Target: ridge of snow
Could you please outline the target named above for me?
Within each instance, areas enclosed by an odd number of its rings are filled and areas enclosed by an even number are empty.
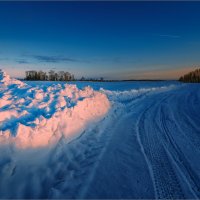
[[[108,97],[111,101],[122,102],[132,100],[132,99],[142,95],[147,95],[149,93],[153,93],[157,92],[166,91],[174,88],[178,86],[172,84],[168,86],[153,87],[149,88],[143,88],[135,89],[120,91],[115,90],[115,91],[108,90],[101,88],[100,87],[100,91],[107,95]]]
[[[22,87],[26,85],[26,84],[16,79],[10,77],[4,70],[0,69],[0,83],[4,85],[4,86],[17,85],[18,87]]]
[[[78,89],[76,85],[68,84],[63,85],[57,84],[50,86],[41,86],[43,87],[33,86],[23,87],[24,83],[11,78],[6,73],[1,70],[0,73],[0,79],[1,83],[0,88],[0,143],[11,143],[20,148],[29,148],[42,147],[54,144],[64,137],[69,141],[82,132],[91,123],[96,122],[102,118],[108,111],[110,107],[110,103],[106,95],[101,92],[95,91],[90,87],[86,87],[82,90]],[[9,90],[6,86],[11,86],[16,85],[19,87],[10,87]]]

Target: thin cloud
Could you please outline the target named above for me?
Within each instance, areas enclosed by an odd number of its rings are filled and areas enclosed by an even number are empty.
[[[18,63],[21,64],[29,64],[30,62],[26,60],[22,59],[18,60],[14,60]]]
[[[101,58],[102,57],[97,58],[83,59],[68,57],[64,56],[52,55],[26,55],[28,54],[22,56],[27,57],[33,59],[37,62],[55,63],[71,62],[86,63],[90,64],[101,63],[112,63],[117,64],[130,63],[134,63],[137,61],[128,58],[118,57],[114,57],[105,58],[107,57]],[[23,60],[19,60],[18,62],[23,63]],[[24,60],[26,60],[25,58]]]
[[[52,56],[36,55],[35,55],[30,56],[40,62],[46,62],[53,63],[68,62],[80,62],[80,60],[72,58],[59,56]]]
[[[166,34],[161,34],[158,36],[162,37],[167,38],[177,39],[175,38],[180,38],[180,35],[176,35]]]

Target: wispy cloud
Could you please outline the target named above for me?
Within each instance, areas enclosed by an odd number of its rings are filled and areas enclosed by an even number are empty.
[[[3,57],[5,58],[0,58],[0,61],[14,62],[20,64],[30,64],[31,62],[26,59],[20,58],[7,58]]]
[[[20,64],[29,64],[30,62],[24,59],[16,59],[15,61]]]
[[[168,38],[177,39],[175,38],[180,38],[180,35],[166,34],[160,34],[159,37]]]
[[[86,63],[92,63],[90,64],[99,63],[112,63],[116,64],[127,63],[134,63],[137,61],[128,58],[120,57],[99,57],[87,59],[83,59],[66,56],[56,55],[24,55],[22,56],[27,57],[33,59],[37,62],[55,63],[71,62]],[[23,60],[19,60],[21,61],[22,64],[23,62]],[[24,60],[26,60],[25,58]]]
[[[116,56],[104,57],[98,56],[100,57],[81,58],[72,57],[61,55],[54,55],[34,54],[30,54],[24,53],[26,54],[22,54],[17,57],[13,58],[6,58],[8,57],[1,58],[0,56],[0,61],[10,61],[14,62],[18,64],[30,64],[49,63],[55,63],[53,64],[59,63],[63,63],[68,62],[77,63],[96,64],[114,64],[118,65],[127,64],[134,64],[138,63],[138,59],[134,59],[129,57],[121,56]]]
[[[38,55],[32,55],[30,56],[40,62],[46,62],[53,63],[68,62],[79,62],[82,61],[74,58],[73,58],[61,56],[54,56]]]

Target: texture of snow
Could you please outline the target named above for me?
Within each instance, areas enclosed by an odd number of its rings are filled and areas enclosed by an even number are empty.
[[[5,72],[1,71],[0,76],[1,85],[0,114],[0,128],[1,132],[0,137],[0,142],[4,144],[7,143],[13,143],[18,147],[24,148],[31,147],[40,147],[56,143],[63,137],[68,139],[69,141],[77,134],[82,132],[89,123],[95,122],[102,118],[108,111],[110,107],[110,104],[105,94],[95,91],[90,87],[86,87],[81,90],[76,87],[76,85],[70,85],[66,84],[62,86],[59,84],[41,88],[39,87],[31,87],[20,81],[10,78]]]
[[[146,95],[149,93],[154,93],[162,91],[166,91],[174,88],[176,86],[172,84],[173,85],[157,87],[148,88],[144,88],[134,89],[122,91],[114,91],[106,90],[102,88],[99,89],[108,96],[110,100],[117,102],[127,102],[132,100],[136,98],[137,97],[141,96]]]
[[[200,86],[196,84],[183,84],[173,81],[145,82],[112,82],[108,83],[88,82],[76,82],[68,84],[61,82],[19,82],[8,77],[5,73],[1,72],[0,101],[0,198],[8,199],[12,198],[17,199],[118,199],[200,199],[200,177],[199,173],[200,169],[199,159],[200,153],[200,102]]]
[[[2,85],[6,86],[13,85],[11,86],[18,85],[16,86],[21,87],[25,86],[25,83],[22,82],[13,78],[9,78],[11,77],[4,71],[0,69],[0,85],[4,84]]]

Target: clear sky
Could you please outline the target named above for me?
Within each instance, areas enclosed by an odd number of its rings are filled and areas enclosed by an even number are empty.
[[[23,77],[25,70],[34,69],[47,71],[51,69],[58,70],[66,70],[75,74],[75,77],[103,77],[109,79],[173,79],[178,77],[189,70],[200,64],[200,2],[112,2],[62,2],[0,2],[0,68],[4,69],[14,77]]]

